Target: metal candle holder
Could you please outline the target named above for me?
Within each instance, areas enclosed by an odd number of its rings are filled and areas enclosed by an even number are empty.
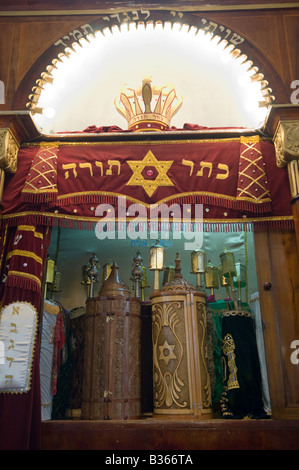
[[[214,289],[219,287],[219,285],[218,268],[212,265],[210,261],[209,262],[205,270],[205,287],[209,289],[211,289],[211,295],[214,295]]]
[[[220,254],[220,258],[222,267],[222,270],[223,276],[229,279],[230,284],[232,292],[232,296],[235,308],[235,310],[238,310],[238,305],[236,297],[235,287],[233,281],[233,277],[236,276],[236,270],[234,258],[234,254],[225,250],[225,251]]]
[[[191,252],[191,274],[195,274],[196,276],[196,282],[197,290],[202,291],[203,289],[202,281],[202,277],[205,273],[206,265],[206,256],[204,251],[198,249]]]
[[[160,245],[158,240],[156,240],[156,243],[150,248],[149,255],[149,269],[153,271],[154,271],[154,291],[160,290],[159,289],[159,272],[163,270],[164,268],[164,248]]]
[[[223,274],[222,265],[219,265],[218,268],[218,270],[220,282],[221,287],[224,287],[226,290],[226,297],[229,298],[230,296],[229,287],[229,283],[228,278],[226,278]]]
[[[144,272],[142,268],[142,264],[143,260],[141,256],[139,251],[137,251],[136,255],[133,260],[133,266],[131,272],[131,280],[134,281],[134,287],[135,297],[139,299],[141,296],[141,284],[143,280],[144,276]]]
[[[244,265],[239,261],[235,264],[236,270],[236,274],[234,278],[233,277],[234,286],[238,288],[238,302],[240,306],[242,301],[241,296],[241,288],[245,287],[246,285],[246,266]]]
[[[89,266],[86,270],[86,275],[90,282],[89,294],[88,297],[93,298],[94,296],[94,285],[98,280],[98,266],[99,260],[96,255],[97,254],[93,254],[89,261]]]

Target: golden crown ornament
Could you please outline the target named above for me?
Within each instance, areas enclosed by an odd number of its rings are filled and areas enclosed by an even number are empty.
[[[170,127],[170,123],[172,118],[178,111],[182,105],[182,98],[177,96],[174,86],[170,84],[165,85],[160,88],[152,87],[150,78],[147,77],[143,79],[141,87],[136,90],[125,86],[121,89],[119,97],[115,99],[115,106],[122,116],[127,120],[129,129],[135,132],[156,131],[163,131]]]

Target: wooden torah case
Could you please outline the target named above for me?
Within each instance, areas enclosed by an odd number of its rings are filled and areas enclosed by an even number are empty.
[[[154,417],[182,419],[208,419],[213,418],[210,379],[207,364],[207,359],[208,350],[206,340],[207,313],[206,308],[206,295],[202,292],[197,291],[194,287],[182,278],[178,264],[178,256],[176,262],[176,271],[174,279],[163,286],[161,290],[153,293],[151,297],[152,305],[153,364],[154,412]]]
[[[140,339],[141,335],[140,326],[140,301],[135,298],[131,298],[127,289],[118,276],[118,268],[114,263],[109,277],[103,285],[97,298],[91,298],[87,300],[86,309],[86,324],[84,370],[82,419],[94,420],[127,419],[140,419],[141,406]]]

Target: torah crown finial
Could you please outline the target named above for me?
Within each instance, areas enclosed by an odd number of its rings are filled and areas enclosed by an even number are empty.
[[[142,85],[136,90],[125,86],[121,89],[119,98],[115,99],[115,106],[122,116],[127,120],[129,129],[136,132],[141,131],[161,131],[170,127],[170,122],[172,118],[178,111],[182,104],[182,98],[177,96],[175,88],[172,84],[168,84],[160,88],[152,87],[151,82],[151,78],[145,77],[142,82]]]

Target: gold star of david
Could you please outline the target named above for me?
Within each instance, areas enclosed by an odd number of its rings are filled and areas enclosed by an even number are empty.
[[[165,340],[163,345],[161,346],[159,346],[160,353],[159,358],[159,360],[164,360],[166,364],[167,366],[168,364],[168,362],[172,359],[176,359],[176,356],[173,351],[175,346],[173,345],[169,345],[167,341]],[[164,353],[167,351],[167,354]]]
[[[152,195],[159,186],[173,186],[173,184],[169,177],[167,176],[167,172],[172,165],[173,161],[158,161],[150,149],[142,161],[129,161],[127,162],[133,172],[133,175],[127,183],[129,185],[142,186],[148,195],[151,197]],[[149,166],[154,167],[159,172],[155,180],[146,180],[141,174],[145,167]]]

